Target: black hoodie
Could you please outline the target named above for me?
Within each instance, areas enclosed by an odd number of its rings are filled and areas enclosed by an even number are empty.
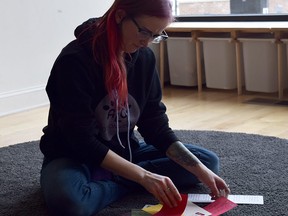
[[[98,19],[90,19],[84,23],[75,30],[75,34],[77,38],[67,45],[62,51],[54,63],[46,88],[47,93],[50,101],[50,107],[48,120],[48,124],[43,130],[44,134],[41,139],[40,144],[40,148],[46,158],[51,159],[62,157],[67,157],[95,166],[99,165],[103,160],[109,149],[113,150],[124,158],[129,159],[128,150],[121,147],[120,143],[125,146],[130,143],[133,151],[138,145],[138,141],[134,136],[133,131],[136,126],[146,142],[165,152],[169,146],[178,139],[168,125],[168,119],[165,113],[167,108],[161,101],[162,94],[158,74],[155,68],[155,58],[153,52],[148,48],[141,48],[130,56],[133,57],[126,61],[127,73],[127,79],[129,95],[129,112],[125,108],[117,112],[115,101],[111,101],[104,86],[103,69],[101,65],[95,63],[93,58],[90,40],[94,22]],[[127,134],[130,138],[128,143]]]

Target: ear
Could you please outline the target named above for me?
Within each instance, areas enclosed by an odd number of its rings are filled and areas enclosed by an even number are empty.
[[[126,17],[126,12],[124,10],[120,9],[118,9],[115,14],[116,23],[119,24],[123,21],[122,20]]]

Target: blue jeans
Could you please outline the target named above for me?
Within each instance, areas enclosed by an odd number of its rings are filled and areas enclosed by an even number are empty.
[[[95,214],[108,205],[126,195],[137,189],[142,189],[142,186],[119,176],[113,176],[113,178],[108,180],[103,180],[93,181],[91,177],[91,169],[84,164],[80,164],[68,158],[59,158],[43,164],[41,172],[41,185],[46,203],[52,216],[85,216],[89,216]],[[156,173],[170,177],[171,179],[178,188],[190,186],[199,183],[198,179],[193,175],[171,160],[152,146],[145,143],[141,143],[140,147],[133,152],[133,163],[137,164],[147,170]],[[185,146],[204,164],[216,174],[219,170],[219,158],[212,152],[203,148],[189,144]]]

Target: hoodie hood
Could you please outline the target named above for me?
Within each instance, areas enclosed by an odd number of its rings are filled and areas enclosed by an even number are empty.
[[[80,25],[74,30],[74,35],[79,42],[80,44],[84,45],[85,48],[91,51],[93,35],[97,29],[97,24],[100,22],[101,18],[102,17],[98,18],[91,18],[84,22]],[[136,52],[132,53],[126,53],[125,56],[125,61],[127,69],[133,67],[138,56],[138,49]],[[142,49],[144,48],[139,48]]]
[[[78,39],[84,38],[89,39],[92,37],[95,30],[93,27],[97,26],[97,22],[98,24],[101,18],[91,18],[84,22],[80,25],[74,30],[74,36]]]

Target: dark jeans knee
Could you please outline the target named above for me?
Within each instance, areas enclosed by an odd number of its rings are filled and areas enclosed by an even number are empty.
[[[82,205],[78,202],[74,202],[70,200],[62,200],[61,202],[57,202],[56,204],[56,199],[55,202],[52,204],[51,202],[49,206],[48,204],[49,213],[54,216],[90,216],[94,214],[90,212],[89,213],[89,208],[86,207],[88,206]]]
[[[210,152],[209,158],[210,159],[203,163],[207,166],[208,170],[209,169],[215,173],[216,174],[220,173],[219,172],[220,166],[219,158],[214,152]]]
[[[217,174],[219,173],[219,157],[213,152],[207,149],[203,148],[199,146],[196,146],[188,144],[184,145],[203,163],[206,167],[212,171]]]

